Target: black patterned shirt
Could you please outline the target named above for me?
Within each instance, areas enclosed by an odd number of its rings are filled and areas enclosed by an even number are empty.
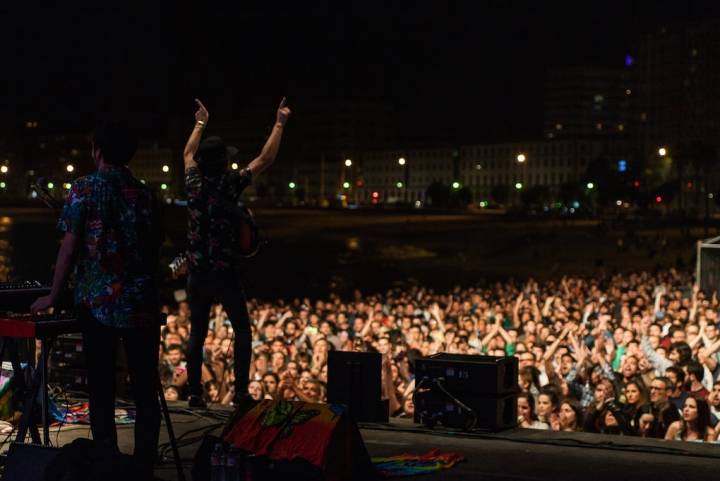
[[[188,264],[191,271],[226,271],[234,268],[239,257],[236,252],[237,241],[234,227],[235,217],[234,210],[244,189],[252,183],[252,172],[247,168],[237,171],[226,171],[215,177],[203,176],[198,167],[190,167],[185,174],[185,185],[188,198],[188,234],[187,238],[188,248]]]

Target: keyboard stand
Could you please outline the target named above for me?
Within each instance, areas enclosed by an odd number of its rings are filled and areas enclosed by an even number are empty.
[[[28,430],[30,430],[32,440],[34,444],[41,444],[36,421],[35,403],[39,395],[40,397],[41,422],[43,429],[42,445],[46,446],[50,446],[49,424],[50,424],[49,408],[49,397],[47,385],[48,375],[48,359],[50,350],[55,338],[43,338],[41,341],[41,356],[32,377],[31,383],[26,392],[19,428],[15,441],[17,443],[23,443],[27,434]],[[10,344],[15,342],[13,338],[5,338],[6,343],[11,339]],[[21,376],[23,372],[17,371]],[[17,363],[19,368],[19,360]]]

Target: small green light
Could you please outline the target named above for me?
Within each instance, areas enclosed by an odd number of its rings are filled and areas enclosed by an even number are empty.
[[[289,186],[290,189],[295,189],[296,185],[294,182],[289,182],[288,186]]]
[[[350,187],[350,183],[348,182],[344,182],[343,184],[343,188],[345,189],[349,189]]]
[[[161,187],[162,190],[167,190],[168,186],[167,184],[163,183],[162,183],[160,187]]]

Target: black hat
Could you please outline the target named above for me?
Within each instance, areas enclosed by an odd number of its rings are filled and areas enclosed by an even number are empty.
[[[238,149],[231,146],[227,146],[223,140],[218,136],[211,136],[204,139],[201,143],[195,156],[197,161],[201,165],[206,165],[217,164],[226,162],[238,153]]]

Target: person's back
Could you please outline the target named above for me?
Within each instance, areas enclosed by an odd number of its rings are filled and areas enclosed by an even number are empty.
[[[188,231],[187,235],[189,267],[191,271],[223,271],[233,269],[238,262],[236,227],[238,223],[238,209],[237,204],[243,191],[251,182],[251,174],[249,170],[231,171],[225,170],[208,175],[198,167],[191,167],[186,172],[185,182],[188,199]]]
[[[99,126],[91,137],[91,154],[97,168],[96,172],[73,182],[57,226],[65,233],[58,255],[50,294],[37,299],[30,308],[33,313],[53,307],[72,270],[76,268],[75,302],[77,314],[83,330],[83,350],[86,358],[91,429],[94,441],[118,450],[115,423],[115,389],[114,376],[108,376],[114,369],[118,344],[121,339],[125,351],[136,410],[134,465],[143,479],[151,479],[157,451],[160,423],[158,396],[158,328],[159,309],[154,276],[162,237],[161,221],[154,194],[134,178],[127,167],[137,148],[137,139],[128,124],[112,121]]]
[[[160,223],[154,193],[135,178],[126,167],[106,165],[94,173],[76,180],[73,184],[60,220],[61,228],[66,231],[76,232],[84,238],[77,262],[77,283],[75,294],[77,303],[88,308],[96,319],[103,324],[119,327],[137,327],[154,320],[156,304],[156,287],[154,279],[161,236]]]

